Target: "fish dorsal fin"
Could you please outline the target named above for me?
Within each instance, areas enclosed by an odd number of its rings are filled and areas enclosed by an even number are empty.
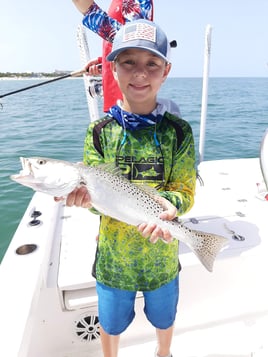
[[[142,191],[154,199],[157,200],[158,197],[161,197],[158,191],[153,187],[148,185],[149,184],[143,183],[131,182],[123,175],[121,170],[119,167],[112,163],[106,163],[95,166],[101,170],[111,173],[111,174],[119,176],[121,179],[126,181],[137,187]]]
[[[123,177],[122,173],[119,167],[118,167],[113,163],[102,163],[104,164],[100,164],[96,166],[95,167],[95,168],[100,170],[105,171],[114,175],[121,176]]]
[[[102,171],[106,171],[107,172],[115,175],[122,176],[122,174],[120,168],[114,165],[116,164],[112,163],[105,163],[99,164],[95,166],[88,166],[86,165],[82,162],[77,162],[76,165],[77,165],[83,168],[83,167],[87,168],[89,167],[93,167]]]

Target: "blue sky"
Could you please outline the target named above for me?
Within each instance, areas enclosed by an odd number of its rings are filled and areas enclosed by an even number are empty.
[[[203,70],[203,61],[205,30],[207,24],[212,24],[212,42],[210,75],[216,77],[232,77],[249,76],[266,77],[268,73],[268,0],[155,0],[155,21],[166,31],[170,40],[177,39],[178,47],[172,50],[172,61],[173,65],[171,76],[178,77],[201,77]],[[76,30],[83,16],[77,11],[71,0],[47,0],[43,1],[33,0],[0,0],[0,72],[14,71],[46,71],[50,72],[56,69],[67,70],[78,70],[82,67],[78,47],[76,41]],[[100,54],[101,48],[101,41],[98,36],[87,30],[89,45],[92,59]],[[110,1],[106,0],[98,0],[98,4],[107,9]]]

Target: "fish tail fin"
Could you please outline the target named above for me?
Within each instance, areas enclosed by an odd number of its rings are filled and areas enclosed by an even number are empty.
[[[211,233],[207,233],[195,230],[191,230],[191,236],[195,238],[190,242],[190,247],[200,261],[209,272],[213,271],[214,262],[218,254],[228,243],[228,239],[222,236],[215,234]]]

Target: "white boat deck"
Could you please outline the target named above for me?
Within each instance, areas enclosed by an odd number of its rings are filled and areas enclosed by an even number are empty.
[[[259,159],[241,159],[204,162],[200,165],[200,174],[205,186],[198,185],[195,206],[184,218],[188,225],[196,229],[218,233],[229,238],[230,245],[217,257],[213,273],[208,273],[191,251],[186,247],[181,245],[180,258],[183,268],[180,277],[180,300],[172,349],[174,357],[268,357],[267,331],[268,327],[268,282],[267,278],[268,264],[268,202],[264,197],[266,193],[259,166]],[[6,326],[1,325],[0,355],[7,357],[65,357],[102,356],[97,330],[94,324],[94,319],[97,315],[97,300],[94,280],[91,276],[91,269],[94,258],[96,243],[95,239],[98,229],[98,217],[93,215],[85,209],[65,207],[61,204],[56,204],[51,197],[40,194],[35,194],[1,265],[0,274],[1,289],[0,304],[0,315]],[[119,356],[153,356],[155,345],[154,330],[144,317],[142,310],[142,297],[137,297],[137,314],[133,323],[122,337],[120,352]],[[43,212],[39,219],[44,223],[36,227],[29,227],[29,215],[34,209]],[[17,248],[29,243],[38,245],[38,249],[32,253],[24,255],[14,254]],[[7,311],[6,306],[13,306],[12,310]]]

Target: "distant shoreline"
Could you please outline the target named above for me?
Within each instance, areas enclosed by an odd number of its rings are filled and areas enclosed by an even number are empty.
[[[53,72],[0,72],[0,80],[30,80],[46,80],[64,76],[69,75],[73,72],[71,71],[56,70]]]

